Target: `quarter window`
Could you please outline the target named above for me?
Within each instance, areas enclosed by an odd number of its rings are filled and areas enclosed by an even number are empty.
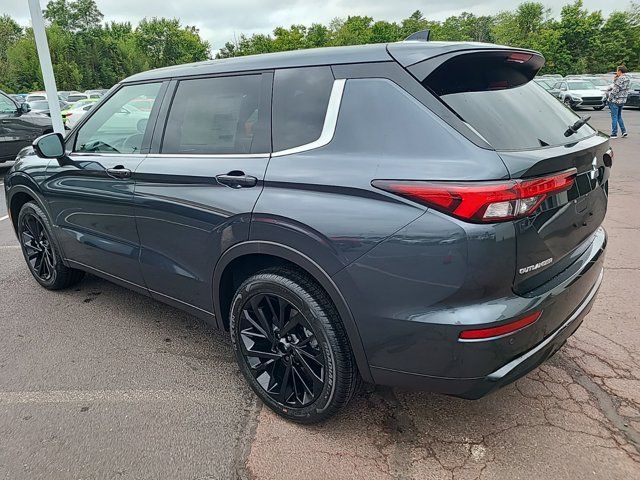
[[[150,113],[150,110],[142,110],[134,106],[136,102],[143,99],[155,102],[162,83],[150,83],[122,87],[97,110],[78,131],[74,152],[91,152],[131,154],[140,152]]]
[[[334,80],[330,67],[312,67],[308,68],[284,69],[275,71],[273,97],[273,141],[274,151],[280,151],[310,143],[316,140],[320,137]]]
[[[161,153],[182,154],[250,154],[259,142],[257,137],[267,134],[264,128],[265,120],[265,112],[260,107],[260,96],[262,79],[262,75],[246,75],[242,76],[183,80],[178,85],[167,121]]]

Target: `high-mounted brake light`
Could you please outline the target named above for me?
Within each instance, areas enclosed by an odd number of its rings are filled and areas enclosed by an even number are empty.
[[[534,323],[538,320],[542,313],[540,310],[525,317],[509,323],[494,327],[478,329],[464,330],[459,335],[460,340],[485,340],[503,336],[514,333]]]
[[[530,215],[550,196],[570,189],[574,182],[577,169],[573,168],[555,175],[541,178],[495,182],[469,182],[465,183],[412,181],[375,180],[371,183],[375,187],[436,209],[470,222],[491,223],[516,219]]]
[[[520,63],[525,63],[529,61],[533,56],[532,54],[522,53],[515,52],[517,53],[515,53],[510,54],[507,58],[507,62]]]

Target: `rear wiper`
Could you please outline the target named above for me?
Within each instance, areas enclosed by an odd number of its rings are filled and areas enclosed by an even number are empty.
[[[563,133],[565,137],[569,137],[574,134],[591,119],[591,115],[586,117],[582,118],[574,123],[573,125],[569,126],[567,130]]]

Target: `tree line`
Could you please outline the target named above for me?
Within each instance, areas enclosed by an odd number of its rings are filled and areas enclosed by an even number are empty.
[[[400,22],[376,21],[370,16],[350,16],[345,19],[335,19],[329,25],[313,24],[309,27],[302,25],[293,25],[289,28],[279,27],[274,30],[272,35],[254,34],[250,36],[242,35],[235,41],[228,42],[216,53],[216,58],[316,47],[391,42],[402,40],[416,31],[430,29],[432,40],[488,42],[531,49],[539,51],[546,57],[545,72],[562,74],[603,73],[613,70],[622,63],[632,70],[640,69],[640,4],[632,2],[627,10],[614,12],[605,18],[601,11],[588,11],[581,0],[576,0],[562,7],[560,18],[553,18],[550,9],[537,2],[524,2],[512,11],[504,11],[494,15],[478,16],[467,12],[439,21],[429,20],[419,10]]]
[[[103,23],[103,17],[94,0],[50,0],[43,11],[47,26],[47,36],[58,90],[82,90],[94,88],[108,88],[129,75],[150,69],[177,64],[211,59],[211,45],[201,38],[197,28],[190,26],[183,26],[178,19],[154,18],[144,19],[135,27],[129,22],[113,22]],[[44,88],[32,29],[22,27],[8,15],[0,16],[0,89],[9,92],[26,92]]]
[[[275,28],[272,34],[240,34],[238,38],[228,42],[217,51],[214,58],[220,58],[318,47],[392,42],[401,40],[419,30],[430,29],[432,40],[490,42],[540,51],[546,58],[544,72],[561,74],[600,73],[611,71],[619,64],[624,64],[631,70],[640,70],[640,4],[632,2],[625,11],[616,11],[605,17],[601,11],[588,11],[581,0],[576,0],[562,7],[559,18],[554,18],[548,8],[537,2],[524,2],[514,10],[491,15],[477,16],[468,12],[439,21],[431,20],[418,11],[398,22],[375,20],[367,15],[333,19],[329,24],[296,25]],[[198,29],[192,26],[183,26],[178,19],[156,18],[144,19],[135,27],[129,22],[103,22],[103,17],[94,0],[50,0],[44,10],[53,65],[59,89],[64,90],[109,87],[129,75],[148,69],[212,58],[211,45],[200,37]],[[0,89],[14,92],[42,89],[42,81],[32,29],[21,26],[6,14],[0,18]]]

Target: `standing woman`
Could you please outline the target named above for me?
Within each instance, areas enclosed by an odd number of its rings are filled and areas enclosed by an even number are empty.
[[[611,115],[612,123],[611,138],[617,138],[618,126],[620,126],[622,137],[627,137],[627,132],[622,117],[622,113],[623,107],[626,102],[628,94],[630,81],[626,74],[627,70],[625,66],[621,65],[617,69],[613,85],[609,91],[607,98]]]

